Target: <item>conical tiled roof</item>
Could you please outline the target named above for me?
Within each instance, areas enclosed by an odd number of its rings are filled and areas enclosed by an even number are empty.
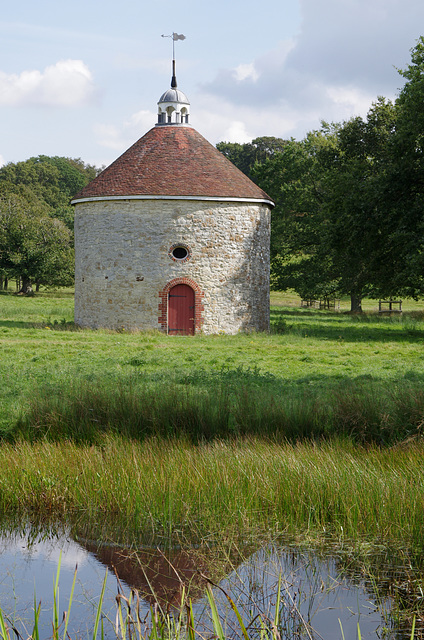
[[[73,198],[73,202],[84,199],[91,199],[137,197],[168,197],[257,200],[272,203],[271,198],[194,129],[189,126],[156,126],[149,131]]]

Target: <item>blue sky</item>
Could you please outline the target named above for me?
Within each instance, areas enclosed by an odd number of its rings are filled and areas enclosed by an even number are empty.
[[[156,123],[157,100],[170,85],[172,42],[160,34],[183,33],[187,39],[176,43],[178,85],[191,101],[191,123],[213,144],[221,140],[244,142],[261,135],[302,138],[310,129],[317,128],[321,120],[340,121],[355,115],[364,115],[378,95],[394,98],[404,82],[395,69],[409,64],[410,50],[424,30],[424,2],[420,0],[260,0],[186,0],[180,3],[168,0],[101,0],[76,0],[66,3],[50,0],[16,0],[3,6],[0,21],[0,163],[22,160],[40,154],[76,157],[97,165],[108,164]]]

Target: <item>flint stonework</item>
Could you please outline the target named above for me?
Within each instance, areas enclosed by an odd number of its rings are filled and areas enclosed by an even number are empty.
[[[168,284],[174,282],[186,282],[195,290],[196,306],[196,332],[234,334],[240,331],[263,331],[269,329],[269,276],[270,206],[264,203],[216,202],[196,200],[136,199],[75,202],[75,236],[76,258],[75,283],[75,321],[81,327],[133,330],[166,329],[166,300]],[[189,247],[189,259],[182,261],[172,259],[172,247],[179,244]]]

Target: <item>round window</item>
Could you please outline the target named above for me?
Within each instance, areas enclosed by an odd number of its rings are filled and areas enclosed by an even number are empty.
[[[188,255],[188,251],[185,247],[181,246],[180,246],[173,248],[172,254],[174,258],[178,260],[182,260],[186,258]]]
[[[176,243],[170,247],[168,255],[172,260],[181,262],[186,261],[190,259],[191,253],[190,249],[187,245],[180,243]]]

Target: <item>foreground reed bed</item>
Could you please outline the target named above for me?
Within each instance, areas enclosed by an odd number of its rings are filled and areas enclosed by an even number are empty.
[[[309,442],[291,444],[248,438],[195,445],[183,439],[164,441],[154,438],[140,442],[107,434],[99,445],[77,445],[71,442],[55,443],[48,442],[3,444],[0,449],[0,516],[15,514],[21,518],[80,519],[96,528],[97,539],[104,539],[116,532],[116,542],[129,544],[161,539],[173,542],[210,540],[241,536],[246,540],[252,535],[272,536],[283,533],[302,531],[311,535],[334,535],[339,539],[377,538],[391,544],[420,548],[424,547],[423,457],[424,443],[416,443],[382,450],[374,446],[361,447],[344,440],[316,444]]]
[[[194,615],[191,601],[183,593],[179,607],[171,611],[165,611],[156,603],[147,615],[141,614],[140,595],[134,588],[127,596],[123,591],[118,578],[118,589],[115,621],[111,620],[102,610],[106,580],[105,576],[92,631],[88,637],[93,640],[111,638],[118,640],[188,640],[202,640],[206,637],[218,640],[252,640],[256,638],[272,640],[309,638],[311,640],[316,637],[310,624],[305,620],[293,599],[288,602],[284,599],[284,588],[280,575],[274,601],[268,603],[267,611],[246,617],[246,611],[238,608],[232,598],[225,590],[215,585],[225,596],[234,615],[235,622],[228,624],[228,620],[220,613],[211,582],[206,589],[209,624],[202,623],[200,627]],[[53,640],[72,640],[72,633],[68,632],[76,574],[75,570],[74,582],[67,610],[60,615],[58,600],[59,593],[58,572],[53,595],[53,612],[50,631],[47,636],[40,624],[41,601],[37,606],[34,601],[33,627],[31,634],[27,636],[0,610],[0,640],[11,640],[12,635],[18,640],[39,640],[44,637]],[[410,640],[413,640],[415,633],[415,619],[413,620]],[[358,622],[358,637],[361,638],[360,628]],[[343,628],[340,624],[343,638]]]
[[[410,437],[420,435],[424,421],[424,392],[421,380],[402,380],[389,385],[371,378],[329,381],[325,387],[294,384],[254,369],[240,367],[234,370],[225,368],[217,372],[198,370],[172,377],[163,373],[157,376],[138,374],[123,376],[118,380],[79,380],[63,385],[55,385],[36,389],[16,424],[10,426],[9,437],[20,437],[33,442],[42,437],[52,441],[71,439],[76,442],[96,444],[107,433],[117,433],[139,440],[154,436],[165,438],[182,436],[194,442],[230,437],[251,436],[293,440],[347,437],[360,444],[372,443],[390,445]]]
[[[202,597],[203,603],[200,609],[191,598],[189,585],[183,585],[178,598],[171,606],[154,597],[148,607],[143,600],[143,593],[134,587],[130,588],[123,584],[115,569],[116,589],[114,612],[109,606],[110,593],[107,593],[108,571],[99,587],[99,595],[86,625],[78,609],[75,617],[74,599],[78,605],[77,566],[73,574],[72,585],[63,610],[59,595],[59,582],[62,558],[60,553],[53,588],[52,608],[47,601],[38,601],[35,593],[32,611],[25,619],[0,607],[0,640],[46,640],[71,640],[83,637],[105,640],[192,640],[209,638],[213,640],[282,640],[293,640],[325,638],[314,626],[314,616],[317,610],[329,611],[322,599],[324,590],[332,599],[342,585],[334,578],[325,586],[319,576],[309,582],[304,590],[294,589],[293,576],[280,573],[272,577],[271,583],[263,588],[254,587],[247,576],[237,578],[235,585],[220,586],[201,573],[204,583]],[[422,628],[416,625],[416,615],[411,615],[409,619],[398,619],[396,611],[391,611],[376,593],[370,594],[379,616],[372,615],[371,628],[376,627],[377,637],[393,637],[413,640],[417,629],[417,638],[422,638]],[[361,638],[360,624],[366,627],[366,620],[357,613],[353,612],[346,601],[346,610],[338,613],[352,633],[353,627],[349,620],[352,615],[356,618],[355,637]],[[327,617],[328,637],[335,637],[335,623],[344,640],[343,624],[340,618]]]

